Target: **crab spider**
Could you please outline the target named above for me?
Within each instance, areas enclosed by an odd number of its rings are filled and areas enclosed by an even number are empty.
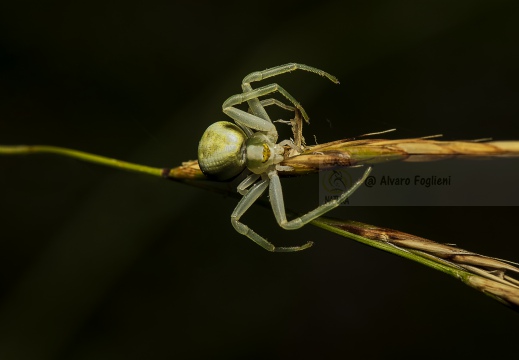
[[[289,110],[298,110],[308,123],[308,116],[299,103],[289,93],[276,83],[253,89],[250,83],[296,70],[303,70],[323,76],[335,83],[339,83],[335,77],[321,70],[301,64],[292,63],[249,74],[242,81],[242,93],[229,97],[222,105],[223,112],[234,120],[236,124],[225,121],[216,122],[207,128],[200,141],[198,151],[199,165],[204,174],[210,178],[221,181],[230,180],[239,174],[246,168],[253,172],[237,186],[238,192],[243,196],[231,215],[231,223],[238,232],[246,236],[265,249],[274,252],[289,252],[303,250],[311,246],[312,241],[300,246],[288,247],[276,247],[240,221],[241,217],[262,194],[268,187],[270,201],[276,220],[281,227],[288,230],[297,229],[341,204],[362,184],[371,171],[370,166],[353,186],[338,197],[295,219],[287,220],[281,184],[277,171],[287,170],[279,164],[284,160],[284,145],[295,146],[289,139],[277,143],[278,132],[263,106],[276,105]],[[268,99],[262,102],[258,98],[278,91],[292,103],[293,107],[285,105],[278,100]],[[246,112],[233,106],[248,102],[250,112]]]

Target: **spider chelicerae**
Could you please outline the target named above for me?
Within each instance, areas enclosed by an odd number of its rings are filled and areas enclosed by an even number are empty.
[[[268,105],[276,105],[288,110],[299,111],[307,123],[309,118],[299,103],[284,89],[276,83],[253,89],[250,83],[296,70],[303,70],[323,76],[338,84],[337,78],[319,69],[302,64],[290,63],[261,71],[251,73],[242,80],[242,93],[229,97],[222,105],[223,112],[235,121],[235,124],[227,121],[216,122],[207,128],[199,142],[198,155],[200,168],[206,176],[215,180],[224,181],[232,179],[247,169],[253,172],[238,185],[237,190],[243,196],[231,215],[231,223],[238,232],[248,237],[266,250],[274,252],[290,252],[303,250],[312,246],[312,241],[300,246],[286,247],[276,247],[239,220],[252,204],[269,188],[269,198],[276,220],[281,227],[288,230],[297,229],[341,204],[361,185],[371,171],[371,167],[367,168],[362,177],[349,189],[344,192],[336,199],[332,200],[301,216],[287,221],[281,184],[278,171],[290,170],[280,164],[285,158],[285,147],[298,148],[292,140],[284,140],[278,143],[278,131],[264,108]],[[259,97],[278,92],[291,102],[294,106],[288,106],[275,99],[259,100]],[[248,102],[249,112],[233,107]]]

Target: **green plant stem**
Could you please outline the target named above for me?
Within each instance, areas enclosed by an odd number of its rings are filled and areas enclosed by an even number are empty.
[[[350,221],[337,221],[338,226],[333,226],[334,220],[329,218],[322,217],[314,220],[310,223],[313,225],[357,241],[369,246],[377,248],[384,251],[389,252],[408,259],[417,262],[455,277],[458,278],[462,278],[471,274],[460,269],[456,269],[450,266],[430,260],[403,249],[384,242],[378,241],[361,236],[337,227]],[[355,222],[357,225],[368,226],[370,225]]]
[[[146,174],[178,181],[193,180],[205,180],[206,178],[200,170],[196,161],[187,162],[180,166],[172,168],[158,168],[129,162],[90,153],[72,149],[61,147],[42,145],[14,145],[12,146],[0,145],[0,155],[25,155],[42,153],[59,155],[76,159],[96,164],[133,172],[142,173]]]
[[[519,311],[519,287],[516,280],[503,276],[504,272],[500,275],[492,274],[492,267],[487,268],[488,263],[482,262],[479,267],[468,266],[463,263],[458,264],[426,252],[409,248],[403,248],[393,243],[403,239],[420,242],[426,240],[429,244],[434,242],[394,230],[381,228],[371,225],[349,220],[337,220],[324,217],[312,220],[311,224],[342,236],[396,255],[403,257],[447,274],[461,281],[467,285],[479,291],[516,311]],[[510,267],[498,259],[490,258],[473,253],[469,254],[489,260],[495,260],[496,269]],[[469,253],[459,249],[454,253],[458,254]],[[517,268],[510,266],[513,271],[518,272]],[[362,236],[356,233],[360,232]]]
[[[164,169],[151,167],[139,164],[132,163],[111,158],[71,149],[59,147],[42,145],[20,145],[18,146],[0,146],[0,154],[9,155],[24,155],[38,153],[47,153],[61,155],[97,164],[116,168],[135,172],[144,173],[161,177]]]

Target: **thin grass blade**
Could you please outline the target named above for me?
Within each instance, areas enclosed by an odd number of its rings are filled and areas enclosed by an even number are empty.
[[[515,263],[467,251],[452,245],[441,244],[427,239],[395,230],[366,224],[354,221],[333,219],[322,217],[313,221],[312,224],[340,235],[397,255],[419,263],[450,275],[463,282],[467,285],[491,297],[514,310],[519,312],[519,282],[517,278],[519,270]]]

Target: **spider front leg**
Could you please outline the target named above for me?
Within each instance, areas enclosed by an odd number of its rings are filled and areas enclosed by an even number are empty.
[[[252,98],[247,101],[251,113],[262,119],[272,122],[268,114],[258,98]],[[250,84],[242,84],[242,89],[244,93],[248,92],[253,90]]]
[[[264,79],[282,74],[296,70],[302,70],[314,73],[327,78],[334,83],[339,84],[338,79],[334,76],[320,69],[302,64],[296,63],[290,63],[278,66],[261,71],[257,71],[249,74],[243,79],[242,83],[242,87],[246,86],[252,82],[259,81]]]
[[[301,113],[305,121],[309,122],[308,116],[303,108],[295,98],[291,95],[284,89],[276,83],[272,84],[268,85],[255,89],[239,94],[234,95],[230,97],[223,103],[222,108],[223,112],[230,116],[230,117],[234,119],[231,114],[233,110],[233,106],[246,102],[249,102],[249,106],[255,115],[255,109],[249,101],[275,92],[279,92],[281,94],[291,102]],[[264,110],[263,106],[262,106],[258,99],[258,105]],[[258,117],[263,118],[256,115]]]
[[[239,221],[241,217],[258,198],[259,198],[269,185],[270,179],[266,178],[255,184],[248,191],[242,198],[231,215],[231,222],[236,231],[246,236],[265,249],[272,252],[291,252],[303,250],[311,246],[313,242],[307,242],[305,245],[293,247],[276,247],[261,236],[256,233],[246,225]]]
[[[270,179],[270,187],[269,192],[270,200],[274,214],[279,225],[283,228],[289,230],[297,229],[338,206],[343,202],[355,191],[361,186],[370,173],[372,168],[368,167],[361,178],[349,189],[343,193],[336,199],[332,200],[301,216],[293,220],[287,221],[281,184],[277,171],[270,171],[268,175]]]
[[[259,174],[254,174],[254,173],[249,175],[237,186],[237,190],[240,195],[245,195],[248,191],[247,187],[248,188],[253,184],[261,177]]]
[[[275,105],[279,107],[288,111],[296,111],[296,109],[294,107],[287,105],[282,102],[278,100],[273,98],[268,98],[270,99],[265,99],[260,101],[260,104],[264,107],[268,106]]]
[[[297,63],[289,63],[284,65],[278,66],[261,71],[257,71],[249,74],[242,81],[242,87],[243,93],[249,93],[253,91],[250,83],[286,73],[296,70],[302,70],[314,73],[327,78],[334,83],[339,84],[338,79],[332,75],[320,69]],[[246,99],[253,114],[260,118],[271,121],[263,106],[257,98]],[[285,92],[286,94],[290,96],[289,100],[293,102],[302,113],[304,118],[308,123],[308,117],[303,109],[295,103],[295,99]]]

